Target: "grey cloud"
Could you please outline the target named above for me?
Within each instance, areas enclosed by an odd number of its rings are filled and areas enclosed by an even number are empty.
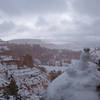
[[[52,12],[56,13],[60,13],[59,12],[61,13],[66,11],[67,7],[67,5],[66,0],[0,0],[0,10],[6,13],[15,15],[18,14],[25,14],[29,13],[33,14],[42,13],[54,13]]]
[[[65,43],[69,41],[74,41],[72,42],[77,41],[81,43],[84,42],[84,44],[87,43],[87,42],[92,44],[93,43],[99,43],[100,41],[100,26],[99,28],[100,24],[100,19],[95,19],[95,21],[90,23],[90,24],[82,22],[84,21],[79,20],[75,19],[77,20],[74,19],[74,21],[69,23],[69,22],[65,20],[61,21],[62,27],[61,25],[61,30],[65,25],[66,27],[66,29],[61,32],[60,31],[56,31],[58,32],[55,31],[60,29],[56,27],[51,27],[50,29],[54,28],[53,29],[53,37],[54,37],[60,41],[64,42]],[[73,26],[73,24],[76,28],[76,30],[72,31],[73,30],[68,30],[67,27],[68,25],[69,28]]]
[[[36,24],[34,24],[38,27],[39,26],[45,26],[49,24],[50,23],[46,20],[47,19],[41,16],[40,15],[37,19]]]
[[[39,38],[39,37],[44,38],[50,38],[54,39],[58,42],[63,42],[65,43],[69,41],[87,42],[91,42],[92,44],[95,40],[97,44],[97,41],[100,42],[100,38],[99,40],[100,34],[100,27],[99,29],[100,23],[100,19],[98,19],[100,16],[100,11],[99,13],[100,5],[100,0],[73,0],[72,5],[73,6],[68,6],[71,7],[72,7],[73,11],[71,12],[72,11],[68,12],[72,14],[73,15],[68,15],[67,10],[67,6],[68,8],[67,1],[69,0],[0,0],[0,11],[5,13],[6,14],[2,15],[4,13],[0,13],[2,17],[3,16],[4,16],[3,21],[1,19],[0,22],[0,36],[2,36],[2,37],[6,34],[10,34],[12,37],[15,32],[15,37],[19,37],[20,39],[20,33],[23,38],[26,36]],[[21,22],[21,25],[16,25],[18,19],[19,23],[21,20],[21,19],[23,19],[25,20]],[[66,14],[68,17],[72,17],[72,19],[71,20],[66,18],[65,19]],[[30,19],[31,20],[25,19],[28,14]],[[34,19],[35,17],[35,20],[31,22],[32,17]],[[63,14],[65,14],[65,15],[63,18]],[[87,17],[85,18],[80,18],[82,17]],[[51,18],[50,18],[51,15],[53,17]],[[16,17],[19,18],[16,20]],[[7,14],[8,17],[5,16]],[[13,17],[9,16],[12,15]],[[49,18],[48,15],[49,15],[50,15]],[[36,25],[35,26],[35,27],[32,26]],[[69,1],[71,4],[70,0]],[[77,14],[78,11],[78,16]],[[20,15],[22,14],[23,16]],[[39,30],[37,29],[40,28]],[[6,21],[5,19],[6,17]],[[26,23],[26,27],[25,25]]]
[[[0,34],[2,34],[2,35],[7,33],[12,30],[15,26],[15,24],[13,22],[9,21],[7,21],[9,22],[5,21],[1,23],[0,26]]]
[[[100,0],[74,0],[73,4],[74,10],[78,11],[79,13],[84,14],[91,16],[97,16],[95,17],[100,16],[100,10],[99,12],[100,8]]]
[[[3,37],[8,37],[6,36],[11,35],[9,36],[19,33],[21,34],[25,32],[30,32],[31,29],[27,27],[24,25],[16,25],[14,22],[10,21],[3,21],[0,25],[0,36]]]
[[[31,28],[29,28],[23,25],[19,25],[19,27],[17,24],[16,28],[17,26],[16,31],[16,33],[21,33],[26,32],[30,32]]]
[[[97,35],[100,35],[100,19],[99,19],[95,20],[95,21],[91,28],[93,31],[94,33],[95,31],[95,35],[99,36]]]
[[[82,34],[88,37],[88,36],[92,37],[91,36],[93,37],[93,35],[95,39],[95,35],[97,38],[99,36],[100,38],[100,26],[99,28],[100,24],[100,19],[95,19],[95,20],[92,24],[86,25],[88,24],[84,24],[82,23],[78,25],[80,25],[79,30],[80,33],[84,33]]]

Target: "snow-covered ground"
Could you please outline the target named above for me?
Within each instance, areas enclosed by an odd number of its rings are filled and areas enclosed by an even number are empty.
[[[9,48],[6,46],[0,46],[0,51],[1,53],[4,49],[4,51],[9,51]]]
[[[60,71],[64,72],[67,68],[68,70],[68,67],[62,66],[58,67],[60,66],[49,66],[45,65],[47,66],[44,65],[39,66],[42,67],[46,69],[48,71],[46,72],[57,71],[55,72]]]
[[[24,100],[40,100],[40,97],[44,96],[45,100],[100,100],[100,98],[96,90],[96,86],[100,85],[100,71],[97,70],[98,66],[95,64],[91,62],[89,62],[89,56],[90,56],[89,52],[85,52],[81,54],[80,60],[72,60],[72,63],[67,66],[57,67],[59,66],[47,66],[41,65],[38,67],[29,68],[28,66],[24,66],[23,68],[19,69],[18,69],[16,65],[4,65],[0,64],[0,87],[2,87],[7,84],[4,83],[9,83],[9,79],[8,78],[13,74],[15,80],[19,88],[19,94],[21,94],[24,98]],[[52,71],[56,71],[54,72],[60,71],[64,72],[54,80],[52,82],[48,79],[49,73]],[[10,56],[2,56],[1,58],[4,60],[12,60],[12,57]],[[39,67],[42,68],[42,67],[46,69],[46,72],[39,69]],[[14,100],[13,96],[12,98],[8,100]],[[99,53],[96,55],[100,55],[100,52],[96,52]],[[0,97],[0,100],[4,100],[6,99],[1,99]],[[2,94],[0,90],[0,95]]]
[[[35,68],[30,68],[28,67],[24,69],[17,69],[15,65],[9,66],[4,65],[0,65],[0,87],[3,87],[3,84],[6,85],[5,83],[9,83],[9,78],[13,73],[14,79],[15,79],[17,84],[19,88],[19,95],[20,93],[23,98],[24,96],[24,100],[39,100],[39,99],[46,91],[46,89],[49,83],[50,83],[48,79],[48,75],[40,70],[34,67]],[[0,100],[4,100],[6,99],[1,99],[0,97]],[[8,100],[12,100],[14,99],[10,99]]]
[[[0,56],[0,59],[4,61],[13,60],[12,56]]]
[[[71,65],[70,66],[66,71],[52,82],[49,86],[47,94],[46,100],[100,100],[100,98],[96,90],[96,86],[100,85],[100,71],[97,70],[97,65],[94,65],[96,64],[89,62],[88,64],[88,59],[89,53],[83,53],[80,58],[80,60],[78,64],[75,64],[75,63]]]

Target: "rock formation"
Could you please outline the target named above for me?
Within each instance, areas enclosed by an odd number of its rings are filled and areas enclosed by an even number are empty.
[[[27,54],[27,55],[20,57],[20,60],[18,66],[19,68],[24,66],[25,65],[29,67],[33,67],[34,65],[32,56],[31,56]]]

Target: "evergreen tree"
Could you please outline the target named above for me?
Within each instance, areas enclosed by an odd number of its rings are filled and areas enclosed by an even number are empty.
[[[11,74],[10,78],[10,82],[5,88],[4,86],[4,90],[3,94],[5,98],[9,100],[9,96],[12,96],[16,98],[16,100],[21,100],[21,98],[19,94],[18,95],[18,90],[19,90],[15,80]]]
[[[18,94],[18,87],[16,83],[16,82],[12,76],[11,75],[11,80],[9,86],[8,84],[9,93],[10,95],[17,96]]]

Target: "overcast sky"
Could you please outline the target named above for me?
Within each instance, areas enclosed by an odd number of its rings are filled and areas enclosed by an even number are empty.
[[[0,0],[0,37],[5,40],[25,38],[48,39],[56,42],[63,43],[75,41],[87,43],[87,42],[96,43],[94,42],[100,43],[100,0]]]

